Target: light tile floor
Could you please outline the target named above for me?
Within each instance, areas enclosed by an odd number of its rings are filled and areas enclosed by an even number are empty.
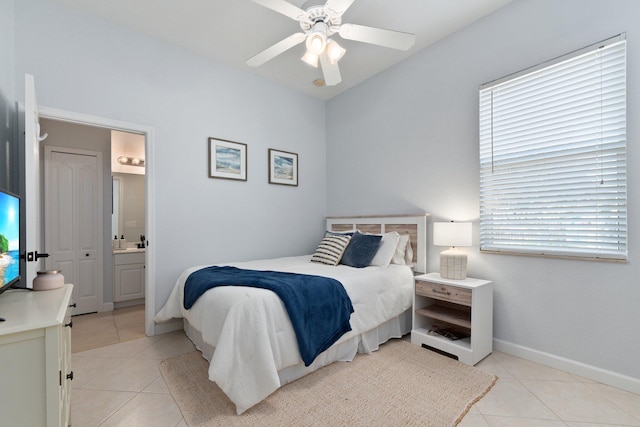
[[[501,427],[505,426],[552,427],[640,426],[640,395],[633,394],[499,352],[495,352],[476,366],[485,371],[497,375],[499,379],[491,391],[472,407],[459,426],[464,427]],[[72,423],[73,427],[94,426],[124,426],[185,427],[186,423],[168,391],[159,370],[160,361],[192,350],[194,346],[181,330],[160,336],[140,338],[72,354],[72,366],[75,374],[72,386]],[[96,316],[95,321],[87,320],[82,327],[88,335],[95,324],[95,335],[100,334],[105,322],[102,316]],[[75,317],[73,333],[77,333]]]
[[[79,352],[120,342],[145,337],[144,318],[144,305],[137,305],[131,307],[123,308],[108,312],[97,313],[75,316],[72,319],[73,323],[72,332],[72,352]]]

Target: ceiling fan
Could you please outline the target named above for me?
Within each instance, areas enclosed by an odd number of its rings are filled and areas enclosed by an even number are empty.
[[[346,52],[332,37],[336,33],[344,39],[368,43],[401,50],[407,50],[412,47],[415,41],[415,34],[406,33],[347,23],[342,24],[342,16],[355,0],[327,0],[325,4],[320,6],[312,6],[304,10],[284,0],[251,0],[257,3],[299,22],[302,32],[295,33],[247,60],[245,64],[255,67],[259,66],[304,41],[306,45],[306,52],[301,59],[316,68],[320,62],[326,86],[332,86],[341,82],[341,77],[338,62]]]

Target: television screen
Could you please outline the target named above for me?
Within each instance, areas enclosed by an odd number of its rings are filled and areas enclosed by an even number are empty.
[[[5,290],[20,279],[20,268],[19,257],[20,245],[19,241],[20,231],[20,201],[18,197],[10,193],[6,192],[0,190],[0,292]]]

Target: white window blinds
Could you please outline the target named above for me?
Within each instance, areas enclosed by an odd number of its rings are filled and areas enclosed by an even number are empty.
[[[626,40],[623,35],[482,87],[480,93],[480,249],[484,251],[613,259],[627,259],[626,146]]]

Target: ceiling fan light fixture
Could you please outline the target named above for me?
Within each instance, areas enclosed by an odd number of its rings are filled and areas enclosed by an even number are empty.
[[[307,50],[301,59],[308,64],[316,68],[318,67],[318,62],[319,56]]]
[[[342,47],[334,40],[330,40],[327,45],[326,50],[328,56],[331,64],[336,64],[345,54],[346,50]]]
[[[329,38],[337,34],[343,39],[401,50],[409,50],[415,43],[415,34],[347,23],[342,23],[342,16],[355,0],[325,0],[325,4],[308,7],[305,11],[289,0],[252,0],[254,2],[299,22],[301,32],[297,32],[269,47],[246,61],[247,65],[255,67],[259,66],[290,49],[305,42],[306,52],[301,59],[312,66],[317,68],[319,62],[322,69],[322,73],[326,86],[335,86],[342,81],[338,63],[347,51]],[[295,3],[312,3],[303,0]]]

